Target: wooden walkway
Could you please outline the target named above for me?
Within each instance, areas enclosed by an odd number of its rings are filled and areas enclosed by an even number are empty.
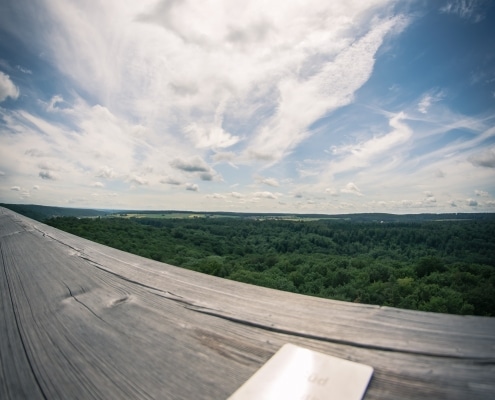
[[[0,208],[0,399],[226,399],[285,343],[291,343],[334,356],[371,365],[375,370],[365,399],[495,399],[495,318],[444,315],[333,301],[277,291],[213,277],[135,256],[76,237]]]

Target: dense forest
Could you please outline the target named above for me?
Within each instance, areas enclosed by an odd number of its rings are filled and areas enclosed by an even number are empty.
[[[348,301],[446,313],[495,316],[495,218],[451,221],[379,222],[353,222],[329,219],[309,220],[286,220],[227,217],[213,218],[92,218],[58,217],[45,221],[50,225],[88,239],[139,255],[178,266],[229,279],[304,294]]]

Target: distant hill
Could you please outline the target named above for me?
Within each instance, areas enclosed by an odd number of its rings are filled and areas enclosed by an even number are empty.
[[[104,216],[109,214],[109,212],[100,210],[88,209],[72,208],[58,207],[35,205],[8,204],[0,203],[0,206],[7,208],[20,214],[39,221],[43,221],[50,218],[55,217],[71,216],[76,217],[91,217]]]
[[[218,211],[212,212],[167,210],[148,211],[144,210],[101,210],[34,205],[6,204],[0,203],[4,207],[36,220],[41,221],[54,217],[62,217],[66,216],[81,217],[114,216],[144,217],[153,218],[159,217],[180,218],[203,217],[205,218],[218,217],[242,218],[268,220],[287,220],[296,219],[300,220],[333,219],[338,221],[355,222],[385,223],[439,221],[482,220],[495,220],[495,213],[452,213],[434,214],[430,213],[418,214],[361,213],[351,214],[303,214],[281,213],[229,212]]]
[[[303,220],[332,219],[337,221],[350,222],[391,223],[395,223],[399,222],[403,223],[414,222],[441,221],[480,220],[495,220],[495,213],[445,213],[401,214],[379,213],[332,214],[304,214],[282,213],[238,212],[215,211],[213,212],[191,211],[167,210],[155,210],[151,211],[143,210],[108,210],[109,214],[113,214],[116,216],[137,217],[158,218],[166,217],[171,218],[194,218],[192,217],[213,218],[225,217],[234,218],[242,218],[264,220]]]

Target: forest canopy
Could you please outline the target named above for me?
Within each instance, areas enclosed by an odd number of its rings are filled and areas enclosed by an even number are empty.
[[[309,295],[348,301],[444,313],[495,316],[495,218],[482,218],[458,220],[425,221],[420,218],[415,222],[356,222],[334,219],[295,220],[242,218],[229,216],[210,218],[160,218],[143,215],[139,218],[122,213],[121,217],[95,218],[57,217],[45,221],[50,225],[96,242],[159,261],[213,275],[252,284]]]

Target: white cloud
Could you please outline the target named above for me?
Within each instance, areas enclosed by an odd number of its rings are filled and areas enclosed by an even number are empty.
[[[253,194],[254,198],[275,199],[278,199],[278,196],[275,194],[271,192],[267,191],[262,191],[264,192],[256,192]]]
[[[418,104],[418,111],[419,111],[424,114],[426,114],[431,104],[431,99],[432,99],[430,95],[425,95]]]
[[[7,98],[16,99],[19,97],[19,90],[16,86],[12,81],[9,76],[0,71],[0,102],[4,102]]]
[[[148,181],[143,177],[136,175],[130,175],[127,180],[131,183],[139,186],[148,185]]]
[[[327,188],[325,189],[325,193],[326,193],[332,196],[338,196],[339,194],[339,192],[334,188]]]
[[[449,86],[404,95],[408,82],[383,85],[387,99],[368,93],[377,80],[370,80],[377,57],[396,59],[394,35],[406,26],[408,18],[397,14],[402,9],[412,13],[423,6],[403,6],[394,0],[344,1],[308,0],[304,2],[247,0],[241,3],[221,0],[144,0],[136,3],[110,0],[94,3],[49,0],[27,8],[24,2],[15,2],[0,18],[2,28],[23,43],[30,52],[47,60],[56,84],[37,101],[35,80],[47,78],[44,71],[35,69],[33,74],[0,60],[0,65],[19,86],[23,96],[14,109],[0,108],[0,168],[7,173],[2,179],[1,198],[18,195],[8,187],[28,188],[44,204],[77,200],[123,208],[158,207],[188,208],[215,207],[215,199],[224,199],[226,206],[239,209],[344,211],[368,209],[429,211],[456,202],[460,211],[469,210],[465,198],[471,195],[480,202],[479,209],[487,204],[480,188],[492,194],[495,163],[493,116],[468,117],[448,110]],[[449,2],[442,12],[463,17],[474,16],[472,1]],[[492,76],[474,68],[479,85]],[[47,178],[42,191],[34,192],[33,184]],[[20,96],[18,87],[8,89],[12,98]],[[198,191],[201,184],[201,197],[185,191]],[[48,29],[39,21],[51,21]],[[264,192],[275,188],[282,193]]]
[[[39,172],[39,177],[45,180],[56,180],[57,178],[56,174],[49,170],[43,170]]]
[[[434,173],[434,176],[437,178],[445,178],[446,176],[445,171],[444,173],[441,169],[437,169]]]
[[[16,68],[23,73],[26,74],[32,75],[32,71],[19,65],[16,65]]]
[[[475,207],[478,206],[478,202],[475,199],[469,198],[466,200],[466,204],[471,207]]]
[[[115,179],[117,176],[116,172],[111,167],[104,165],[97,171],[95,176],[100,178],[111,179]]]
[[[93,187],[98,188],[104,188],[105,185],[101,182],[97,181],[98,182],[94,182],[92,185]]]
[[[32,148],[25,151],[25,154],[30,156],[33,157],[43,157],[47,156],[47,154],[37,149]]]
[[[236,4],[226,1],[150,1],[123,3],[116,0],[102,2],[96,7],[85,3],[51,0],[35,8],[14,4],[12,15],[2,17],[6,30],[49,60],[62,86],[70,88],[67,94],[58,93],[43,103],[38,101],[36,112],[1,110],[1,115],[13,136],[3,135],[0,139],[0,167],[20,164],[16,173],[57,181],[57,187],[50,187],[51,198],[95,199],[89,190],[96,182],[120,190],[139,184],[142,201],[147,201],[147,191],[158,190],[163,196],[173,189],[159,183],[197,190],[194,180],[205,182],[205,189],[217,194],[223,178],[208,162],[246,164],[253,151],[262,152],[268,162],[279,161],[307,137],[309,126],[319,118],[352,100],[354,93],[370,77],[376,52],[387,34],[400,26],[404,19],[389,17],[387,0],[360,2],[326,2],[311,0],[303,4],[275,0],[269,4],[256,0]],[[235,181],[246,182],[255,172],[249,169],[238,176],[229,170],[229,187]],[[268,176],[257,183],[274,187],[281,186],[277,179]],[[15,22],[18,17],[30,22],[30,30],[20,30]],[[89,95],[90,102],[78,97],[77,92]],[[49,32],[39,21],[51,21]],[[241,192],[233,192],[232,197],[241,199]],[[23,181],[23,186],[31,187],[32,183]]]
[[[470,156],[468,159],[473,165],[482,167],[491,168],[495,168],[495,147],[491,147],[493,148],[486,149],[476,153]]]
[[[429,204],[433,204],[437,202],[436,198],[433,196],[428,196],[424,199],[424,203]]]
[[[169,163],[174,168],[187,172],[210,172],[210,167],[204,160],[197,156],[187,159],[180,158],[176,158]]]
[[[418,104],[418,111],[423,114],[427,114],[430,108],[433,104],[438,102],[442,100],[445,96],[443,92],[439,90],[433,89],[424,95],[421,99]]]
[[[52,97],[50,101],[46,107],[46,110],[49,112],[54,112],[62,110],[57,106],[57,105],[65,103],[63,97],[59,95],[56,95]]]
[[[331,149],[335,159],[331,161],[327,168],[328,173],[322,175],[322,181],[329,181],[328,174],[334,175],[343,172],[361,169],[366,167],[373,163],[377,165],[392,161],[400,153],[391,151],[408,143],[414,133],[411,128],[402,121],[407,118],[405,114],[401,112],[393,116],[389,120],[389,126],[393,129],[388,133],[378,136],[374,136],[370,139],[351,145],[344,145]]]
[[[204,181],[211,181],[215,179],[216,175],[215,173],[209,171],[207,172],[203,172],[199,174],[199,178]]]
[[[197,123],[192,123],[183,129],[197,148],[224,148],[229,147],[235,144],[239,141],[239,137],[231,135],[219,126],[211,125],[201,125]]]
[[[220,162],[225,161],[229,162],[233,161],[236,157],[236,154],[233,152],[218,152],[214,154],[212,158],[215,162]]]
[[[225,200],[226,198],[226,196],[218,193],[215,193],[211,195],[207,195],[206,198],[218,199]]]
[[[55,161],[55,162],[51,160],[41,160],[41,161],[37,163],[37,165],[40,169],[44,170],[55,171],[61,171],[62,169],[59,165],[59,163]]]
[[[279,185],[279,182],[274,178],[267,178],[260,176],[256,176],[255,179],[256,182],[262,184],[269,186],[276,187],[280,186]]]
[[[389,119],[389,126],[394,129],[386,134],[374,137],[368,140],[353,146],[347,146],[340,150],[338,149],[334,152],[338,155],[341,151],[350,153],[356,158],[363,160],[368,163],[373,159],[382,155],[397,146],[406,143],[412,135],[412,131],[403,121],[408,117],[402,112]]]
[[[197,148],[205,148],[220,149],[232,146],[238,142],[240,138],[225,131],[222,126],[223,122],[223,115],[225,111],[225,102],[220,102],[220,104],[215,111],[214,117],[212,122],[204,121],[206,122],[193,122],[187,125],[184,129],[185,134],[186,134]]]
[[[475,195],[479,197],[488,197],[489,195],[490,194],[486,191],[480,190],[475,190]]]
[[[363,196],[363,195],[360,190],[354,183],[350,182],[345,186],[345,187],[340,190],[343,193],[349,194],[353,194],[359,196]]]
[[[181,185],[183,183],[179,180],[171,177],[166,177],[161,179],[160,178],[160,183],[165,184],[177,186]]]
[[[99,106],[90,107],[84,102],[79,99],[75,103],[71,129],[61,123],[51,123],[25,111],[15,112],[6,112],[4,115],[11,120],[11,124],[18,132],[15,138],[3,137],[4,141],[13,139],[9,144],[10,154],[6,154],[7,159],[12,157],[23,158],[21,154],[25,154],[40,159],[35,163],[43,169],[63,171],[60,175],[61,180],[63,175],[75,177],[88,172],[99,178],[110,179],[124,179],[145,162],[148,155],[154,151],[139,137],[141,126],[129,124],[124,119],[119,119],[106,108]],[[16,154],[22,148],[22,153]],[[32,165],[34,161],[25,165]],[[90,181],[85,183],[90,186]]]
[[[12,186],[10,189],[10,190],[15,191],[21,191],[21,188],[18,186]]]
[[[221,180],[221,176],[200,157],[199,156],[195,156],[190,158],[175,158],[169,163],[171,167],[188,175],[193,175],[202,180],[202,181],[206,181]]]
[[[248,141],[244,157],[278,161],[308,136],[307,127],[327,113],[352,101],[354,93],[367,81],[373,68],[375,55],[386,34],[404,26],[404,18],[378,18],[392,1],[372,0],[365,2],[327,2],[312,0],[302,3],[273,0],[269,5],[258,0],[234,4],[228,1],[206,0],[202,2],[182,1],[150,1],[122,3],[116,0],[101,2],[98,7],[52,0],[36,12],[46,14],[41,20],[51,20],[50,33],[33,18],[33,29],[38,37],[16,31],[28,43],[36,43],[52,60],[57,67],[78,89],[91,94],[95,101],[117,115],[146,122],[147,128],[161,132],[161,143],[180,133],[187,138],[187,143],[175,136],[174,146],[192,143],[199,149],[219,149],[239,145],[242,139]],[[53,98],[48,108],[56,109],[59,99]],[[18,8],[19,13],[29,15],[29,11]]]
[[[452,0],[447,2],[444,6],[440,8],[440,12],[450,14],[454,14],[458,16],[463,19],[469,20],[475,23],[479,22],[485,18],[485,12],[489,2],[481,0]]]
[[[380,46],[386,34],[404,24],[404,20],[400,18],[393,18],[382,21],[371,28],[367,34],[350,45],[339,49],[332,49],[337,52],[326,62],[322,64],[317,72],[308,76],[289,76],[279,82],[278,89],[280,98],[276,113],[260,130],[251,142],[247,152],[249,157],[267,161],[278,161],[286,155],[295,147],[310,135],[308,131],[310,124],[332,111],[349,103],[353,100],[354,92],[362,86],[368,79],[373,69],[375,53]],[[342,38],[341,46],[347,41]]]

